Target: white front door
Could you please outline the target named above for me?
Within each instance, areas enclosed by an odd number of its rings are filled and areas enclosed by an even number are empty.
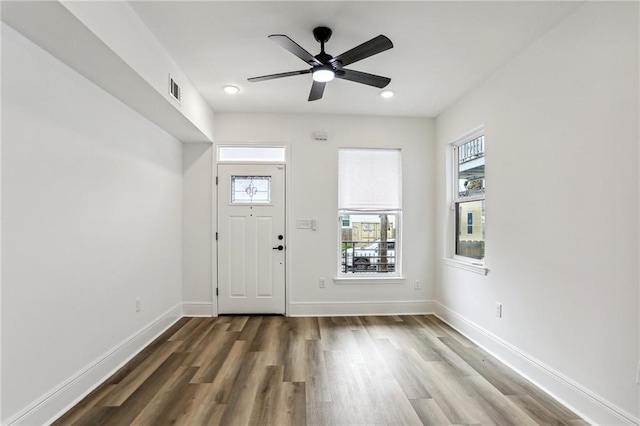
[[[239,313],[285,314],[285,166],[281,164],[263,164],[253,165],[219,164],[218,172],[218,312],[222,314]]]

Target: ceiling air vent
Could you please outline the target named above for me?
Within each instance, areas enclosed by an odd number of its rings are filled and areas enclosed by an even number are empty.
[[[169,74],[169,92],[172,97],[177,101],[180,102],[181,100],[182,92],[181,88]]]

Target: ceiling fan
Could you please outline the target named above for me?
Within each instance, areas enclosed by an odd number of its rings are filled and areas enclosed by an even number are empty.
[[[318,27],[313,30],[314,37],[321,45],[321,51],[317,56],[312,55],[286,35],[275,34],[268,37],[312,67],[308,69],[248,78],[249,82],[255,82],[312,73],[313,81],[308,101],[314,101],[322,98],[326,83],[334,78],[338,78],[372,86],[380,88],[386,87],[390,82],[390,78],[380,76],[343,68],[343,67],[376,54],[380,53],[393,47],[391,40],[384,35],[380,35],[346,52],[334,57],[325,52],[324,45],[331,38],[332,30],[327,27]]]

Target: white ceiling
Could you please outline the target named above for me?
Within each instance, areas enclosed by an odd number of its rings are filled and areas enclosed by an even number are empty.
[[[580,2],[444,2],[426,1],[422,2],[302,1],[291,2],[271,1],[246,2],[242,1],[130,1],[133,8],[216,112],[338,113],[347,114],[435,117],[580,6]],[[397,94],[391,100],[379,97],[380,89],[344,80],[333,80],[327,86],[322,100],[307,102],[312,80],[309,74],[256,83],[246,82],[249,77],[310,68],[307,64],[266,37],[271,34],[286,34],[315,56],[320,50],[320,45],[313,38],[312,29],[320,24],[334,30],[325,50],[335,56],[382,33],[392,40],[394,48],[346,67],[392,78],[389,87]],[[231,97],[222,91],[222,85],[233,84],[242,88],[239,94]]]

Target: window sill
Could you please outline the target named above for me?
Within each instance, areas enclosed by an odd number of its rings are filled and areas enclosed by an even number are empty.
[[[405,277],[388,277],[364,276],[350,277],[344,276],[334,277],[334,282],[337,284],[402,284],[406,281]]]
[[[449,258],[442,258],[445,264],[449,266],[468,271],[482,275],[486,275],[488,273],[488,269],[484,265],[471,263],[453,259]]]

